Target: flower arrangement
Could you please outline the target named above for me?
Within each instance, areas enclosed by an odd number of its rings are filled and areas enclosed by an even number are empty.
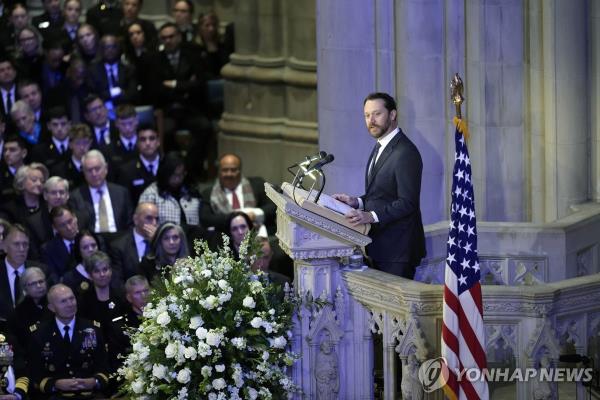
[[[147,399],[279,399],[298,389],[285,373],[297,357],[287,349],[291,334],[292,318],[297,302],[279,287],[268,282],[265,274],[254,275],[247,260],[253,260],[248,251],[249,236],[240,247],[240,262],[234,259],[226,242],[223,250],[213,253],[205,242],[195,242],[196,256],[178,260],[164,275],[152,293],[150,303],[144,308],[144,320],[139,328],[131,333],[133,349],[118,372],[119,379],[123,381],[122,391],[128,398]]]

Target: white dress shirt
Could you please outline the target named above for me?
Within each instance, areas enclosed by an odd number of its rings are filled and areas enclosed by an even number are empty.
[[[75,323],[75,318],[74,318],[67,324],[62,323],[61,321],[55,318],[56,323],[59,331],[62,337],[64,338],[64,327],[68,325],[69,327],[69,332],[68,330],[69,337],[69,341],[72,341]]]

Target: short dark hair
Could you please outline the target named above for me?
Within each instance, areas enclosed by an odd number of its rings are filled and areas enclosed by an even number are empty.
[[[88,105],[95,101],[99,99],[102,103],[102,100],[99,95],[94,93],[90,93],[84,98],[83,103],[85,108],[85,112],[87,112]]]
[[[382,92],[375,92],[371,93],[364,99],[363,106],[365,105],[367,101],[372,100],[376,100],[380,99],[384,101],[385,106],[388,111],[397,110],[397,105],[395,99],[390,95],[386,93]]]
[[[22,150],[23,149],[27,149],[28,146],[25,140],[21,137],[15,134],[12,134],[5,139],[5,143],[12,142],[16,142]]]
[[[188,5],[190,13],[190,14],[193,18],[194,14],[194,12],[195,10],[193,2],[189,0],[175,0],[173,3],[173,8],[177,2],[184,2]]]
[[[50,214],[51,220],[53,223],[55,219],[63,216],[65,212],[70,212],[74,217],[75,215],[74,211],[70,208],[66,206],[56,206],[51,209]]]
[[[53,119],[59,119],[64,117],[69,118],[68,112],[64,106],[55,106],[50,108],[49,108],[46,114],[46,121],[48,122]]]
[[[130,104],[122,104],[117,106],[116,111],[116,117],[119,119],[124,119],[133,117],[137,116],[137,114],[134,106]]]
[[[138,132],[150,130],[156,133],[157,137],[158,136],[158,132],[156,128],[155,124],[149,122],[139,123],[137,130],[138,134],[140,133]]]
[[[182,165],[185,166],[185,162],[183,158],[179,153],[175,151],[171,151],[164,156],[160,161],[156,177],[156,182],[159,194],[163,197],[172,192],[172,188],[170,188],[169,181],[170,178],[178,167]],[[184,178],[183,186],[186,183]]]
[[[175,23],[171,22],[167,22],[160,26],[158,32],[162,32],[164,29],[169,28],[174,28],[178,33],[179,31],[179,29]]]

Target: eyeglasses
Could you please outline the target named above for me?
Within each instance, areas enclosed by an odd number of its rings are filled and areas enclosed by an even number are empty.
[[[34,282],[29,282],[25,285],[28,287],[42,286],[46,284],[46,281],[42,279],[43,280],[32,281]]]

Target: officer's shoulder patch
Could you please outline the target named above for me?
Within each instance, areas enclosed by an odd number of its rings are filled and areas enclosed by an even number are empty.
[[[92,322],[94,326],[99,328],[101,327],[101,323],[97,321],[93,320],[95,321],[92,321]]]
[[[30,332],[34,332],[36,331],[38,327],[37,324],[34,324],[30,326],[29,327]]]

